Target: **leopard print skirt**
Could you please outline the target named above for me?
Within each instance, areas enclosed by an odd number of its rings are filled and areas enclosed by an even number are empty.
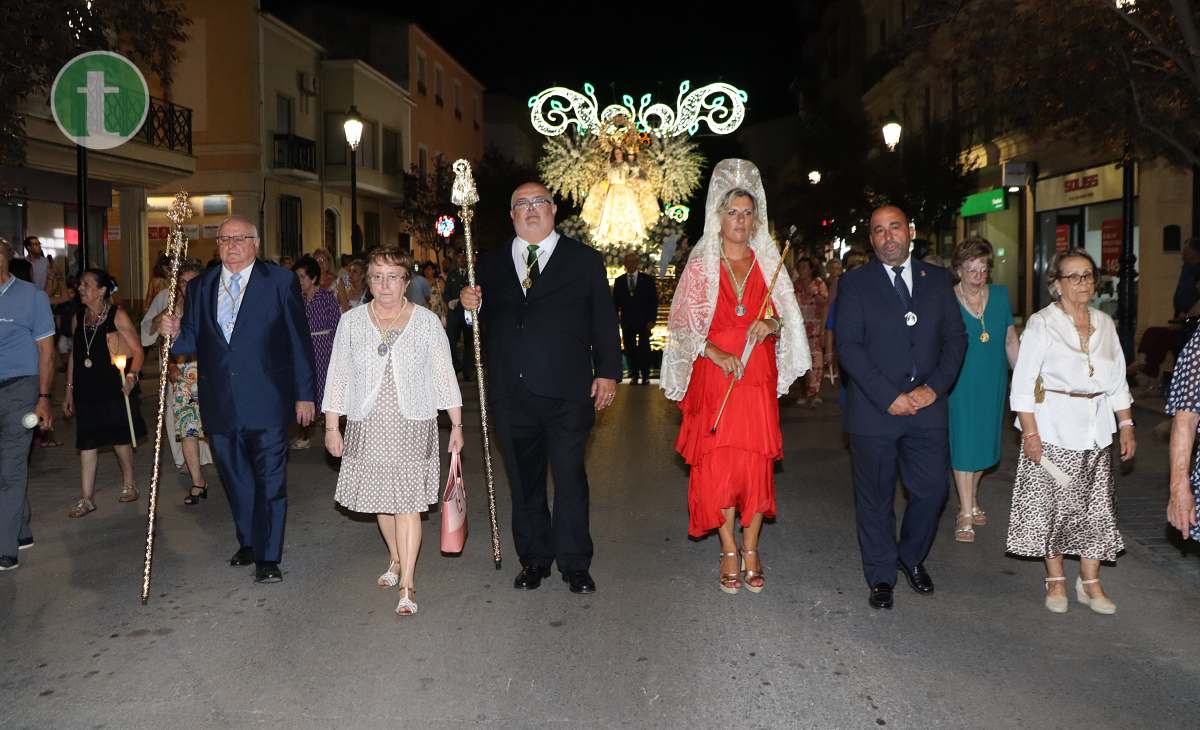
[[[1061,488],[1044,468],[1020,454],[1013,492],[1006,546],[1007,552],[1017,555],[1042,558],[1069,555],[1112,562],[1125,547],[1116,525],[1115,484],[1112,472],[1111,447],[1078,451],[1044,443],[1043,454],[1070,477],[1070,485]]]

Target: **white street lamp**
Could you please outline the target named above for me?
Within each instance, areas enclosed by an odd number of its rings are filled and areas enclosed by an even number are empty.
[[[885,144],[891,152],[893,151],[899,142],[902,134],[902,125],[894,110],[892,110],[885,119],[882,126],[882,133]]]

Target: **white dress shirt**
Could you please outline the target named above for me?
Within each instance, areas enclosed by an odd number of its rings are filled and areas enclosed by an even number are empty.
[[[903,269],[900,275],[906,284],[910,297],[913,295],[913,282],[911,260],[911,253],[901,265]],[[896,274],[891,267],[881,262],[889,278],[889,281],[894,289]]]
[[[516,275],[519,282],[523,282],[530,267],[527,264],[530,243],[518,236],[514,238],[512,245],[512,253]],[[559,238],[557,231],[553,231],[544,239],[538,243],[537,258],[540,272],[544,272],[549,260],[553,253]],[[526,290],[522,286],[522,291]]]
[[[1132,400],[1126,380],[1126,363],[1113,321],[1107,314],[1089,307],[1092,332],[1088,348],[1094,375],[1088,375],[1088,354],[1082,350],[1079,335],[1072,318],[1055,303],[1028,317],[1012,378],[1010,404],[1013,411],[1034,413],[1040,438],[1045,443],[1079,451],[1106,447],[1112,443],[1112,434],[1118,431],[1114,412],[1130,408]],[[1046,392],[1042,403],[1036,403],[1034,389],[1039,374],[1045,389],[1081,393],[1103,393],[1093,399]]]
[[[359,306],[342,314],[334,339],[321,410],[345,415],[352,421],[365,421],[376,403],[388,360],[392,363],[392,375],[402,416],[410,420],[427,420],[436,417],[437,411],[462,406],[462,400],[451,357],[449,341],[439,318],[428,309],[414,305],[409,320],[385,356],[380,356],[377,349],[382,340],[378,329],[370,318],[370,306]]]

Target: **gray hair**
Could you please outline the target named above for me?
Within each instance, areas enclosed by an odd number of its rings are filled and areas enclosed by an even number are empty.
[[[1094,282],[1098,289],[1100,271],[1094,258],[1084,248],[1073,248],[1066,251],[1058,253],[1054,256],[1048,268],[1048,289],[1051,296],[1056,302],[1061,297],[1060,282],[1062,262],[1072,258],[1078,258],[1087,261],[1091,268]]]
[[[261,240],[259,236],[259,232],[256,225],[252,221],[245,217],[240,215],[231,215],[222,220],[218,227],[218,232],[227,224],[233,222],[239,222],[245,224],[251,229],[252,233],[256,240]]]

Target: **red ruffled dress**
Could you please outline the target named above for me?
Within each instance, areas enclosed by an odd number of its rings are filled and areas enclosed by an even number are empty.
[[[691,467],[688,496],[690,537],[701,537],[725,523],[720,510],[734,506],[746,527],[757,512],[773,518],[776,512],[773,462],[782,458],[782,441],[778,400],[776,396],[778,374],[775,353],[775,337],[769,337],[757,345],[750,358],[742,379],[734,386],[716,435],[710,432],[728,387],[729,379],[715,363],[703,356],[696,358],[686,394],[679,405],[684,416],[675,448]],[[737,300],[729,272],[722,267],[717,304],[707,339],[716,346],[739,357],[743,351],[748,330],[768,289],[757,262],[744,289],[745,316],[735,316]]]

